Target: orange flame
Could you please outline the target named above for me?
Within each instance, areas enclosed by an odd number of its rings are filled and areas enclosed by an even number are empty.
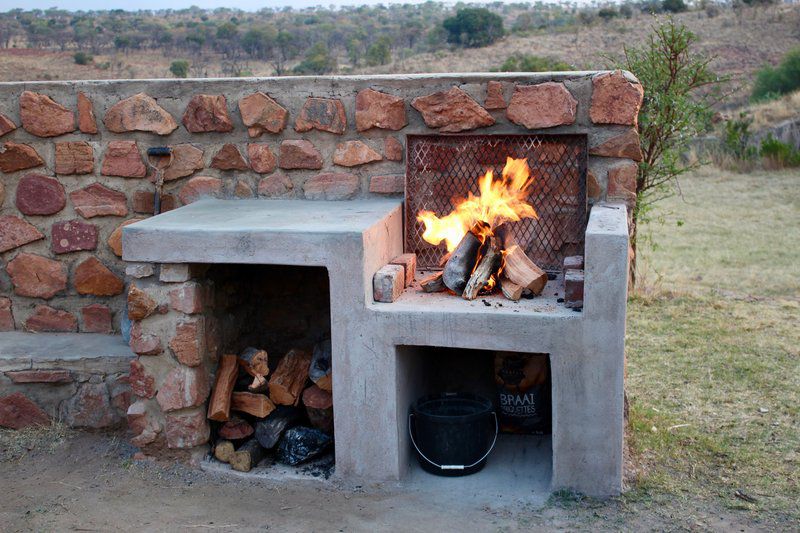
[[[532,180],[526,158],[516,159],[508,157],[500,179],[494,180],[493,170],[489,170],[479,178],[479,197],[468,192],[468,197],[454,200],[455,209],[441,219],[434,212],[422,210],[418,213],[417,220],[425,224],[425,230],[422,236],[425,241],[437,245],[445,240],[448,252],[452,252],[469,229],[478,221],[484,221],[493,229],[506,222],[512,222],[527,218],[538,218],[536,211],[526,200]]]

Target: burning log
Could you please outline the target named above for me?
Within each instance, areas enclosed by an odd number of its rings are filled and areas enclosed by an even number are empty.
[[[534,295],[540,295],[548,279],[547,274],[534,263],[530,260],[521,247],[515,244],[505,250],[504,261],[503,275],[515,284],[531,290]]]
[[[506,298],[513,301],[519,301],[525,288],[515,283],[504,277],[501,277],[500,282],[501,291]]]
[[[332,347],[330,338],[318,343],[314,348],[309,371],[309,378],[321,389],[330,392],[332,391],[332,377],[331,373],[332,367]]]
[[[282,405],[291,405],[296,406],[299,402],[301,393],[308,378],[311,361],[311,354],[302,350],[292,349],[282,358],[269,382],[269,389],[270,397],[274,403]]]
[[[443,282],[446,287],[458,294],[462,294],[474,269],[483,240],[481,236],[489,227],[487,223],[481,221],[476,223],[471,230],[466,233],[451,255],[444,268],[443,275]]]
[[[471,275],[462,295],[463,299],[473,300],[477,297],[480,291],[487,283],[492,274],[496,272],[500,264],[502,254],[497,245],[496,239],[490,235],[487,239],[483,255]]]
[[[230,418],[231,399],[232,393],[237,376],[238,368],[237,356],[230,354],[224,354],[222,357],[217,371],[213,393],[209,402],[208,417],[210,420],[221,421],[226,421]]]
[[[232,455],[229,461],[232,468],[237,471],[248,472],[262,460],[265,455],[265,451],[254,437],[245,443],[236,451]]]
[[[273,448],[277,443],[287,428],[299,420],[302,415],[301,409],[295,407],[279,405],[266,419],[255,422],[255,437],[264,448],[269,449]]]
[[[229,463],[235,451],[233,443],[227,440],[218,440],[215,446],[214,453],[215,458],[220,461],[225,463]]]
[[[259,418],[266,418],[275,408],[274,403],[265,395],[246,392],[233,392],[231,396],[231,409],[237,411],[246,413]]]
[[[421,287],[424,292],[428,293],[441,292],[447,289],[443,280],[443,273],[444,272],[440,271],[435,273],[428,276],[421,281]]]
[[[306,389],[302,395],[302,400],[312,426],[329,434],[333,432],[333,402],[331,393],[323,390],[316,385]]]

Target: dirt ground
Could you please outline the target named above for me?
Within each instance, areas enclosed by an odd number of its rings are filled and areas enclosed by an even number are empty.
[[[697,512],[676,501],[672,508],[645,502],[630,503],[623,498],[602,502],[576,498],[571,495],[555,495],[545,506],[537,508],[523,502],[454,504],[450,499],[446,506],[432,498],[384,486],[347,486],[343,484],[294,481],[281,482],[253,481],[206,473],[177,464],[161,464],[131,459],[135,450],[125,443],[125,434],[69,432],[48,443],[46,436],[25,444],[21,453],[9,454],[7,439],[0,451],[0,479],[5,492],[0,501],[0,530],[9,531],[202,531],[206,530],[255,531],[536,531],[614,530],[655,531],[691,530],[704,531],[756,531],[760,529],[738,521],[736,515],[724,510]]]

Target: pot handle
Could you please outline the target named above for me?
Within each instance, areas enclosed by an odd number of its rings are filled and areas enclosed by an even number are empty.
[[[499,432],[499,428],[498,419],[496,414],[493,410],[492,414],[495,424],[495,434],[491,445],[488,450],[480,459],[469,465],[440,465],[432,461],[424,455],[417,445],[414,438],[411,421],[414,414],[409,412],[408,419],[409,434],[412,443],[415,449],[423,459],[432,465],[442,470],[463,470],[471,468],[475,466],[487,458],[493,450],[495,446]]]

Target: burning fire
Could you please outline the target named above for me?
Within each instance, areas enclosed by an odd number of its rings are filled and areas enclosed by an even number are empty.
[[[479,178],[479,197],[469,193],[467,198],[454,199],[455,208],[452,212],[441,218],[432,212],[423,210],[418,213],[417,220],[424,223],[425,230],[422,236],[425,241],[435,245],[445,241],[448,252],[452,252],[467,232],[479,221],[488,223],[488,234],[505,222],[512,222],[527,218],[538,218],[536,211],[526,200],[532,180],[526,158],[515,159],[508,157],[500,179],[495,179],[491,169]]]

